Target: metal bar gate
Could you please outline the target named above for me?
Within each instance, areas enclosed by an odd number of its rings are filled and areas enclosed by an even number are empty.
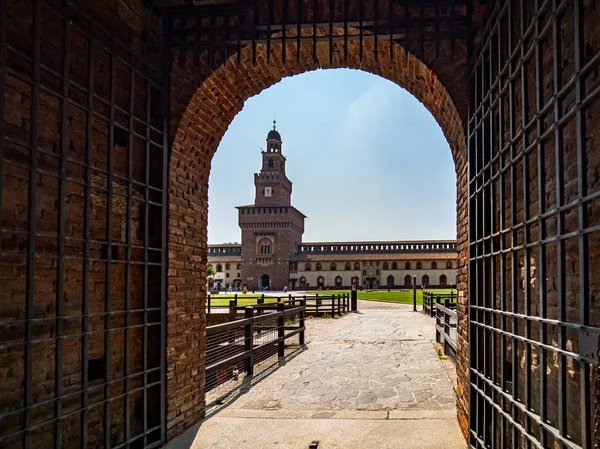
[[[1,0],[0,5],[0,245],[0,362],[3,390],[0,394],[0,446],[9,448],[74,447],[91,448],[156,447],[164,441],[164,365],[166,151],[162,70],[157,54],[140,56],[131,50],[131,43],[121,43],[112,33],[97,26],[99,21],[81,14],[80,9],[63,0]]]
[[[592,448],[598,435],[594,435],[594,386],[598,361],[600,263],[600,181],[598,175],[600,148],[598,140],[600,79],[598,75],[600,56],[592,34],[598,26],[597,4],[580,0],[499,0],[489,6],[491,11],[470,65],[469,135],[470,229],[469,277],[470,419],[469,444],[473,447],[515,448],[519,447]]]

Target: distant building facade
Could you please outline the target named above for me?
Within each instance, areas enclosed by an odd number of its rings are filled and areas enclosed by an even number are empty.
[[[456,281],[457,265],[456,241],[395,241],[302,243],[305,215],[291,205],[292,182],[286,176],[285,167],[286,159],[282,153],[282,139],[275,127],[267,135],[267,148],[262,153],[262,166],[260,172],[254,175],[255,199],[253,204],[238,207],[238,220],[241,231],[241,244],[208,245],[208,263],[217,273],[209,279],[209,287],[241,289],[245,286],[250,290],[312,289],[349,288],[354,280],[363,288],[400,287],[412,287],[414,275],[418,287],[444,287],[454,285]]]

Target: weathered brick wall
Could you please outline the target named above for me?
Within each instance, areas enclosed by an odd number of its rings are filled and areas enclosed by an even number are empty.
[[[358,43],[348,43],[348,60],[344,62],[342,46],[335,45],[332,64],[327,43],[319,43],[317,47],[318,63],[312,59],[312,42],[301,49],[300,62],[290,56],[283,64],[280,46],[273,44],[271,58],[268,64],[264,46],[258,45],[257,64],[253,65],[250,49],[244,49],[239,65],[235,56],[213,72],[206,69],[206,59],[201,54],[200,67],[193,66],[192,55],[180,64],[175,63],[172,73],[171,100],[172,135],[174,139],[171,151],[170,169],[169,306],[169,339],[168,358],[169,375],[167,393],[169,437],[179,433],[203,415],[204,319],[208,179],[211,159],[231,120],[242,108],[245,100],[287,76],[321,68],[347,67],[364,70],[384,77],[407,89],[429,109],[440,125],[450,145],[456,166],[458,199],[457,208],[457,236],[459,247],[458,281],[460,292],[460,350],[462,355],[459,367],[460,391],[459,412],[465,430],[467,391],[466,331],[467,241],[467,175],[465,129],[466,103],[464,84],[465,50],[459,44],[453,57],[449,43],[442,45],[438,61],[430,59],[435,53],[433,48],[427,49],[428,65],[436,67],[434,72],[409,52],[407,58],[404,49],[395,47],[393,62],[389,57],[388,43],[379,42],[379,59],[375,62],[373,42],[364,42],[364,56],[361,62]],[[452,90],[446,89],[444,79]]]

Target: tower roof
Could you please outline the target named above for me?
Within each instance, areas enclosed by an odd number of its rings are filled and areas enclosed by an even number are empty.
[[[267,136],[267,140],[277,140],[275,141],[281,142],[281,137],[280,133],[276,130],[276,122],[274,119],[273,124],[273,129],[269,131],[268,135]]]

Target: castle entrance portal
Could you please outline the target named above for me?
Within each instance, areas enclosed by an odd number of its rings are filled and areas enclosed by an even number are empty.
[[[470,447],[592,447],[595,441],[594,404],[598,399],[598,340],[600,333],[600,181],[597,169],[600,158],[600,56],[600,11],[596,2],[581,0],[467,0],[445,1],[278,0],[190,2],[178,0],[110,1],[0,0],[0,267],[3,278],[0,366],[13,375],[3,379],[0,444],[18,447],[93,447],[158,446],[204,417],[205,321],[197,314],[205,299],[208,181],[211,159],[226,128],[247,99],[286,76],[323,68],[355,68],[383,76],[414,94],[437,120],[451,146],[457,177],[458,315],[457,410]]]
[[[260,279],[260,288],[263,289],[268,289],[270,286],[270,278],[267,274],[263,274]]]

